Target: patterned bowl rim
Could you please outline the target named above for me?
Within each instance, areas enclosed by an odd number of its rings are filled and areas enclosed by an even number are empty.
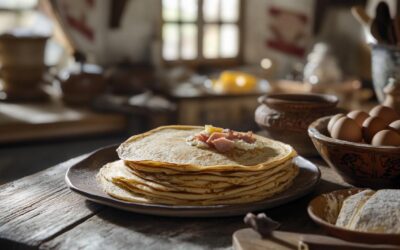
[[[289,106],[287,107],[298,106],[302,109],[327,109],[336,107],[338,103],[339,99],[335,95],[323,94],[313,94],[307,93],[309,94],[283,93],[277,93],[275,94],[267,94],[259,97],[257,101],[261,104],[264,104],[268,106],[273,106],[280,107]]]

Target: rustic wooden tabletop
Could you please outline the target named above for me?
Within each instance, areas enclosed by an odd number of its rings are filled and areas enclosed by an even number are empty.
[[[242,221],[243,217],[215,218],[173,218],[144,215],[126,212],[94,203],[69,190],[64,181],[65,173],[68,167],[84,158],[81,156],[19,180],[0,186],[0,249],[51,249],[55,248],[60,249],[170,249],[230,249],[232,245],[232,235],[234,231],[246,227]],[[276,208],[264,211],[268,216],[282,223],[280,230],[295,232],[324,234],[309,218],[306,211],[307,203],[318,194],[348,187],[320,158],[310,159],[320,167],[323,177],[314,192],[298,200]]]

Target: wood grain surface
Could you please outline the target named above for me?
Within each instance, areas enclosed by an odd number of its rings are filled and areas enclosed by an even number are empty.
[[[49,169],[8,184],[1,186],[0,197],[0,244],[11,244],[15,242],[22,246],[37,246],[42,242],[77,224],[94,213],[101,207],[91,203],[86,203],[85,199],[73,193],[67,189],[63,180],[65,172],[70,165],[82,159],[82,157],[79,157]]]
[[[64,182],[64,176],[67,168],[83,158],[79,157],[32,175],[0,187],[0,249],[12,248],[69,249],[125,249],[231,249],[233,232],[245,226],[241,217],[234,217],[214,219],[186,218],[173,218],[150,216],[131,213],[95,204],[70,191]],[[282,223],[280,230],[294,232],[322,234],[321,230],[309,219],[306,210],[308,202],[317,194],[347,187],[334,171],[326,167],[320,159],[310,159],[315,163],[319,165],[322,173],[322,180],[314,192],[301,199],[276,208],[264,211],[272,218]]]

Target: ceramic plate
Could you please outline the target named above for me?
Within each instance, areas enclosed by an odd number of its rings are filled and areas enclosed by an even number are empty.
[[[320,178],[320,171],[314,164],[299,156],[293,159],[294,163],[300,168],[299,174],[294,181],[293,185],[287,190],[270,198],[261,201],[244,204],[226,205],[198,206],[178,206],[155,204],[144,204],[128,202],[116,199],[103,192],[96,180],[96,175],[101,167],[106,163],[114,161],[118,159],[116,151],[117,145],[115,145],[97,150],[81,161],[69,168],[66,174],[66,182],[70,189],[92,201],[120,209],[139,213],[166,216],[185,217],[217,217],[243,215],[248,212],[261,210],[278,206],[287,203],[303,196],[310,192],[318,182]]]

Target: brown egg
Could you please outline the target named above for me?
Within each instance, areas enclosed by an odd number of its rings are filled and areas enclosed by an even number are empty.
[[[396,120],[400,119],[400,118],[396,111],[393,109],[392,108],[380,105],[377,106],[370,110],[369,115],[374,117],[378,117],[380,118],[388,124]]]
[[[332,129],[333,126],[336,121],[341,118],[345,116],[344,114],[340,113],[335,115],[330,119],[330,120],[327,126],[327,128],[329,132],[330,133],[331,133]]]
[[[348,113],[347,116],[348,117],[356,121],[357,125],[358,124],[361,128],[363,123],[369,116],[368,113],[365,112],[360,110],[356,110]]]
[[[332,131],[331,135],[333,138],[352,142],[361,142],[362,140],[362,132],[361,128],[354,120],[345,116],[340,118],[333,124]]]
[[[372,145],[377,146],[400,146],[400,135],[396,132],[392,130],[382,130],[375,134],[375,135],[372,140]]]
[[[378,117],[374,117],[370,116],[372,117],[367,118],[363,123],[362,129],[363,137],[366,142],[370,143],[372,139],[376,133],[387,128],[387,124],[385,121]]]
[[[391,129],[399,133],[400,133],[400,120],[396,120],[389,124],[389,129]]]

